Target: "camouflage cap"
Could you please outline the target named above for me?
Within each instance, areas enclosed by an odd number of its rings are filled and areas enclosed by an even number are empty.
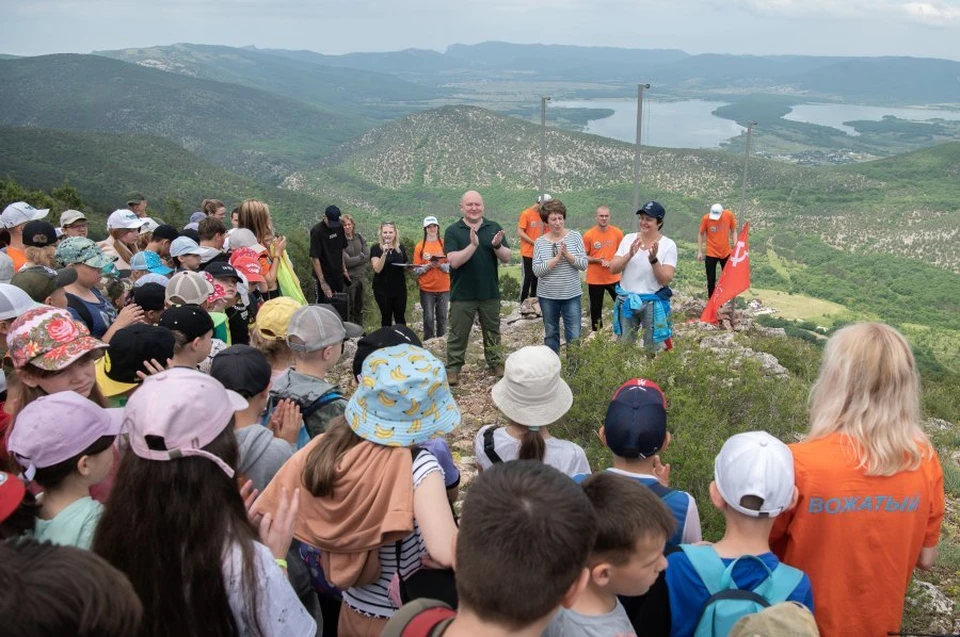
[[[114,259],[104,255],[99,246],[93,240],[83,237],[68,237],[58,245],[55,257],[59,263],[65,266],[78,263],[101,269],[111,265]]]

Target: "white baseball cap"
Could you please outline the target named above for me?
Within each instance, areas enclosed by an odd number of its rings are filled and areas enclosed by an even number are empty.
[[[723,208],[721,204],[715,203],[710,207],[709,215],[710,219],[717,220],[721,217],[723,212]]]
[[[196,255],[201,256],[204,254],[199,245],[194,240],[189,237],[181,236],[173,240],[170,245],[169,252],[172,257],[176,257],[186,255]]]
[[[15,319],[38,304],[21,288],[7,283],[0,283],[0,320],[8,320]]]
[[[537,197],[537,203],[544,203],[549,202],[553,200],[553,197],[549,194],[545,193]]]
[[[155,220],[149,217],[145,217],[140,219],[141,224],[139,228],[139,234],[142,235],[153,232],[160,224]]]
[[[26,223],[33,220],[38,220],[44,218],[49,213],[49,209],[37,209],[25,202],[20,201],[9,204],[0,215],[0,222],[6,228],[10,229]]]
[[[15,273],[14,265],[12,259],[4,252],[0,252],[0,283],[9,284]]]
[[[725,442],[715,461],[715,481],[718,489],[725,502],[734,510],[751,517],[775,517],[788,508],[792,502],[795,486],[793,457],[789,448],[782,442],[767,432],[755,431],[734,435]],[[745,496],[755,496],[762,500],[759,510],[746,509],[741,503]]]
[[[143,225],[144,220],[136,215],[137,214],[128,209],[117,209],[109,215],[107,222],[107,230],[122,229],[138,229]]]
[[[426,216],[423,221],[423,227],[425,228],[431,225],[439,225],[437,217],[433,216]]]

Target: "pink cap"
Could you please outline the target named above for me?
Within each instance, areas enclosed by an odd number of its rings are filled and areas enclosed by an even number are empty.
[[[215,379],[198,371],[185,368],[176,368],[148,377],[131,397],[124,408],[124,424],[129,434],[130,449],[139,457],[150,460],[165,461],[188,456],[202,457],[213,461],[231,478],[235,472],[223,459],[203,449],[222,433],[236,412],[247,408],[248,404],[242,396],[225,388]]]
[[[264,278],[261,266],[256,251],[250,248],[238,248],[232,252],[228,262],[237,270],[245,276],[248,282],[264,282]]]
[[[24,407],[17,416],[8,444],[9,452],[25,470],[24,477],[28,480],[32,480],[37,469],[50,467],[80,454],[100,438],[106,436],[117,436],[120,432],[123,419],[123,411],[119,409],[105,409],[71,390],[39,397]]]

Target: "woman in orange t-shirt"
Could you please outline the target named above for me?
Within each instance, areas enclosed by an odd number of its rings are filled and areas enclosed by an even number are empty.
[[[904,337],[888,325],[862,322],[839,330],[826,345],[820,373],[810,397],[810,432],[805,442],[792,445],[799,498],[797,507],[778,516],[771,535],[771,547],[783,562],[807,572],[812,583],[817,622],[822,636],[871,637],[899,631],[906,592],[914,568],[930,570],[935,562],[945,503],[942,471],[935,451],[920,426],[920,384],[914,357]]]
[[[439,235],[439,225],[436,217],[430,215],[424,219],[424,239],[416,245],[414,252],[414,263],[420,289],[420,299],[423,312],[423,340],[445,336],[449,302],[450,282],[449,270],[442,239]]]

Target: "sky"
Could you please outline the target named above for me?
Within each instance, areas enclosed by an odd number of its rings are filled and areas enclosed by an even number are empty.
[[[144,47],[180,42],[309,50],[331,54],[361,51],[386,51],[413,48],[443,50],[452,43],[469,44],[492,40],[511,42],[678,49],[695,53],[850,55],[898,55],[960,59],[960,0],[385,0],[0,0],[0,52],[21,55]]]

